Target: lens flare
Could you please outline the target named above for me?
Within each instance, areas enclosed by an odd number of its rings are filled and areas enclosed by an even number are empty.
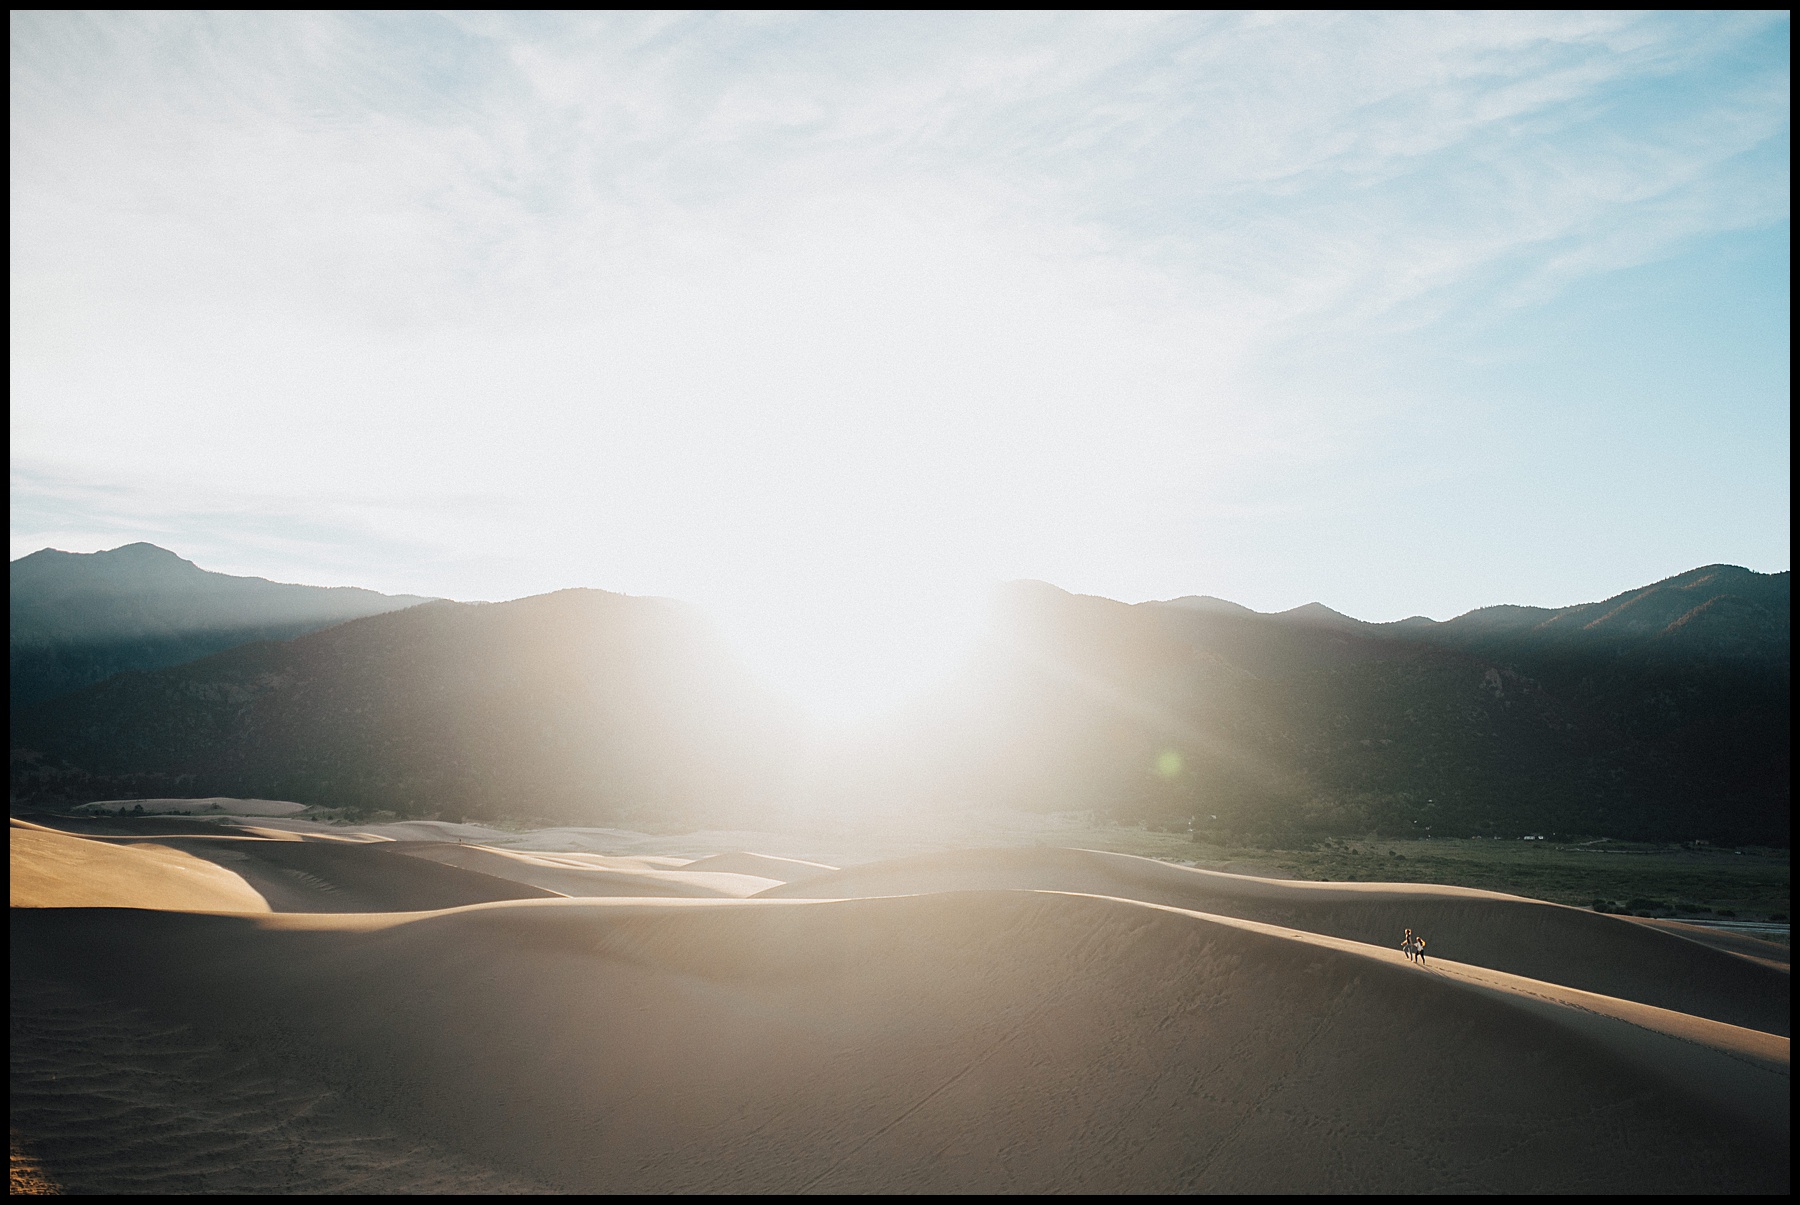
[[[968,653],[981,628],[981,599],[972,591],[889,593],[869,591],[857,595],[817,593],[755,600],[741,599],[717,608],[723,626],[747,661],[770,683],[801,706],[817,725],[831,729],[855,728],[892,712],[947,678]]]

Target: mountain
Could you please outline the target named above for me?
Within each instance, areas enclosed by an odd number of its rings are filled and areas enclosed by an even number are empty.
[[[1088,807],[1161,827],[1216,829],[1268,838],[1363,832],[1513,835],[1533,831],[1786,844],[1790,783],[1789,576],[1713,565],[1598,603],[1560,609],[1492,607],[1440,623],[1419,617],[1385,625],[1360,622],[1315,603],[1271,616],[1205,597],[1131,605],[1022,582],[1010,588],[997,634],[956,687],[922,707],[909,746],[931,750],[953,785],[921,785],[921,793],[1054,808]]]
[[[1316,602],[1311,602],[1278,614],[1277,618],[1293,623],[1319,627],[1331,627],[1347,629],[1355,629],[1365,626],[1362,622]]]
[[[167,550],[146,542],[86,555],[45,549],[10,563],[10,698],[14,709],[70,692],[126,670],[148,670],[179,664],[256,640],[286,640],[343,621],[417,605],[428,600],[412,596],[390,596],[359,588],[330,588],[285,584],[206,571]]]
[[[533,816],[586,823],[609,817],[649,824],[755,813],[781,786],[779,754],[792,745],[777,704],[732,668],[731,656],[697,614],[679,604],[585,589],[496,604],[433,603],[349,622],[288,641],[247,644],[179,667],[120,675],[14,717],[13,793],[42,798],[233,795],[469,817]]]
[[[952,679],[874,732],[824,747],[745,673],[728,647],[683,606],[582,590],[488,606],[439,603],[355,621],[283,643],[246,646],[180,667],[120,676],[14,716],[14,799],[235,795],[480,816],[556,816],[571,822],[746,824],[793,799],[826,799],[843,809],[1005,807],[1090,810],[1167,829],[1211,831],[1275,843],[1345,833],[1518,835],[1527,832],[1786,844],[1790,787],[1788,577],[1713,565],[1598,603],[1560,609],[1491,607],[1441,622],[1366,623],[1314,604],[1271,616],[1207,597],[1131,605],[1024,581],[1006,588],[989,634]]]
[[[1188,596],[1168,601],[1162,605],[1189,609],[1198,611],[1220,613],[1243,616],[1259,614],[1250,608],[1234,602],[1212,596],[1202,595],[1198,596]]]
[[[1597,602],[1556,609],[1510,606],[1485,607],[1434,626],[1432,640],[1458,647],[1494,650],[1529,647],[1560,649],[1608,647],[1652,651],[1657,657],[1786,657],[1792,580],[1790,573],[1762,574],[1735,566],[1711,565]]]

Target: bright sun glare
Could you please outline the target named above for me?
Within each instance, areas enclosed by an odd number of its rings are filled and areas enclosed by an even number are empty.
[[[909,702],[949,675],[972,648],[981,626],[981,600],[970,591],[904,596],[870,591],[858,596],[815,593],[720,607],[722,623],[748,661],[766,680],[797,702],[818,725],[843,729],[878,718]]]

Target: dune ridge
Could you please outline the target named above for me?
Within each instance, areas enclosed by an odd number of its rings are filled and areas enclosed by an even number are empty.
[[[490,848],[486,846],[409,843],[395,846],[396,851],[410,857],[477,872],[575,897],[672,897],[743,898],[782,884],[782,880],[764,875],[692,868],[695,864],[668,866],[648,864],[645,859]]]
[[[193,911],[269,911],[268,902],[238,874],[162,842],[137,842],[123,847],[100,841],[84,839],[13,819],[9,824],[10,892],[12,907],[141,907]]]
[[[781,883],[793,883],[835,872],[840,868],[818,862],[740,851],[701,858],[687,864],[684,868],[689,873],[703,871],[738,873],[769,878]]]
[[[474,871],[403,857],[380,845],[326,840],[299,840],[283,834],[273,840],[252,835],[160,836],[149,840],[120,837],[80,837],[13,819],[10,847],[12,907],[144,907],[189,911],[373,912],[434,909],[496,900],[557,897],[555,891]]]
[[[1640,925],[1665,931],[1716,948],[1729,951],[1779,969],[1791,971],[1791,950],[1789,946],[1746,933],[1669,919],[1632,917],[1630,921]]]
[[[1667,931],[1575,908],[1470,888],[1418,884],[1328,883],[1258,878],[1175,865],[1121,854],[1075,849],[1015,848],[922,855],[871,864],[768,889],[758,898],[846,898],[996,887],[1070,891],[1123,897],[1278,925],[1393,948],[1408,927],[1427,934],[1432,955],[1787,1036],[1791,977],[1776,968]]]

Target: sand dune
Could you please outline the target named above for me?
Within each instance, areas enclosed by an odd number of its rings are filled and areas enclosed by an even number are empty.
[[[482,844],[491,847],[517,847],[537,851],[586,852],[606,855],[617,851],[659,845],[658,837],[630,830],[593,827],[558,827],[521,831],[506,830],[474,823],[433,820],[405,820],[382,823],[348,823],[286,817],[264,820],[263,825],[271,829],[305,835],[353,834],[360,837],[401,842]]]
[[[1612,1015],[1583,1010],[1544,985],[1465,983],[1454,970],[1421,971],[1384,949],[1123,900],[1022,890],[826,902],[560,900],[493,904],[412,917],[210,916],[148,911],[15,910],[14,960],[90,993],[120,993],[159,1020],[243,1049],[249,1078],[334,1093],[396,1135],[429,1135],[481,1166],[567,1191],[1782,1191],[1786,1185],[1786,1041],[1688,1018],[1692,1065],[1673,1078],[1656,1061],[1659,1014],[1615,1001]],[[1737,1095],[1771,1109],[1758,1129],[1718,1102]]]
[[[401,1133],[315,1080],[280,1079],[210,1035],[65,982],[14,976],[12,987],[11,1079],[15,1178],[22,1157],[48,1190],[111,1193],[525,1193],[545,1191],[541,1184],[469,1161],[426,1136]],[[74,1169],[66,1183],[56,1183],[42,1165]],[[31,1135],[28,1149],[18,1139],[21,1127]]]
[[[747,852],[737,852],[714,855],[691,862],[684,869],[690,873],[702,871],[727,872],[758,876],[775,880],[781,883],[793,883],[835,872],[839,868],[819,863]]]
[[[172,816],[121,817],[96,814],[47,814],[27,812],[11,818],[38,827],[83,836],[119,836],[139,838],[178,835],[210,836],[242,834],[247,830],[228,820]]]
[[[279,841],[230,837],[209,839],[174,838],[168,844],[235,870],[279,912],[373,912],[430,910],[501,900],[557,897],[553,890],[469,870],[406,857],[392,844],[321,841]]]
[[[656,838],[647,834],[629,830],[589,827],[554,827],[521,832],[501,832],[483,842],[492,845],[517,845],[535,850],[572,852],[615,853],[621,850],[638,849],[649,852],[648,848],[660,844]]]
[[[556,897],[556,892],[475,872],[399,856],[382,845],[245,836],[79,837],[13,819],[11,847],[13,907],[133,907],[197,911],[372,912],[429,910],[497,900]]]
[[[398,853],[549,890],[571,897],[620,897],[743,898],[781,884],[781,879],[742,873],[696,871],[645,864],[646,860],[494,849],[481,846],[410,843],[393,847]]]
[[[388,823],[347,825],[302,818],[277,818],[263,821],[260,826],[268,831],[290,832],[301,836],[353,835],[359,838],[403,842],[417,841],[434,842],[504,842],[517,834],[479,824],[423,820],[407,820]]]
[[[1324,883],[1254,878],[1184,867],[1126,855],[1067,849],[1009,849],[932,854],[861,866],[767,890],[764,898],[846,898],[1005,887],[1082,892],[1123,897],[1264,922],[1384,946],[1396,946],[1408,926],[1427,935],[1431,955],[1784,1035],[1789,1034],[1789,976],[1774,968],[1671,933],[1579,909],[1474,889],[1411,884]]]
[[[1785,1026],[1729,1024],[1711,1013],[1766,1013],[1780,971],[1658,929],[1491,893],[1442,888],[1263,881],[1078,850],[982,850],[838,870],[747,853],[702,859],[522,851],[239,829],[81,837],[15,821],[11,834],[14,1147],[68,1192],[876,1192],[1785,1192],[1789,1175],[1789,1046]],[[1433,964],[1413,966],[1385,941],[1398,914],[1429,917]],[[575,899],[533,880],[555,875],[667,893]],[[1587,975],[1632,989],[1603,993],[1573,982]]]
[[[141,841],[120,845],[78,837],[12,818],[9,837],[11,907],[43,908],[133,907],[200,911],[269,912],[269,903],[240,876],[209,861],[158,842]]]
[[[1791,946],[1760,938],[1750,934],[1668,919],[1646,918],[1620,918],[1630,920],[1636,924],[1669,932],[1699,943],[1754,959],[1776,968],[1791,970]]]

